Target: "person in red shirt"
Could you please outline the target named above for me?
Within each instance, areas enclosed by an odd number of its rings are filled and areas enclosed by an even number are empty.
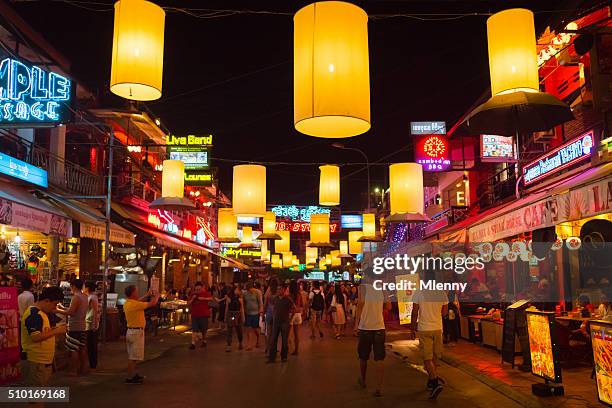
[[[188,303],[191,309],[192,329],[192,340],[189,348],[193,351],[196,347],[196,343],[200,341],[200,347],[206,347],[206,335],[208,328],[208,320],[211,314],[209,303],[213,298],[206,285],[202,283],[198,282],[195,285],[194,290],[190,295]]]

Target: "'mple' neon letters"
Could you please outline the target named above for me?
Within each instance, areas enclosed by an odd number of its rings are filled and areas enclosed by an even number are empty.
[[[53,72],[47,72],[36,66],[29,66],[17,60],[10,58],[5,58],[0,63],[0,123],[46,122],[59,122],[63,120],[62,115],[66,103],[70,100],[72,92],[72,83],[70,79]]]

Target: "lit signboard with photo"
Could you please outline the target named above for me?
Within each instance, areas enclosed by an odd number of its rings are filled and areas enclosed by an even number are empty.
[[[450,156],[450,150],[449,143],[445,135],[428,135],[419,137],[415,141],[416,145],[415,152],[415,161],[423,166],[423,171],[444,171],[449,169],[451,165]]]
[[[72,80],[55,72],[49,72],[35,65],[8,57],[0,60],[0,125],[5,127],[30,125],[35,126],[55,125],[68,122],[72,116],[70,105],[75,93],[75,85]]]
[[[40,187],[47,188],[48,186],[48,178],[47,171],[7,155],[0,153],[0,173],[22,180]]]
[[[481,135],[481,162],[510,162],[515,160],[514,153],[513,137],[494,135]]]
[[[210,152],[213,140],[213,135],[199,136],[194,135],[182,136],[168,135],[166,139],[168,153],[170,160],[179,160],[185,162],[185,185],[192,186],[208,186],[212,185],[212,172],[208,170],[210,166]]]
[[[531,370],[533,374],[544,379],[557,383],[561,383],[561,371],[557,357],[557,349],[553,347],[554,323],[554,313],[526,310],[526,317],[530,351],[532,366]]]
[[[592,345],[598,398],[600,402],[612,407],[612,322],[594,321],[589,322]]]
[[[585,161],[591,157],[594,145],[594,137],[592,130],[562,145],[547,153],[540,158],[524,166],[523,170],[524,184],[528,185],[557,173],[561,170],[578,163]]]
[[[363,218],[361,214],[341,214],[341,227],[347,229],[361,229],[363,226]]]

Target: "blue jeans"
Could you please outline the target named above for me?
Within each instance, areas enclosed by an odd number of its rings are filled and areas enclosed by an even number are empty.
[[[280,334],[282,338],[281,355],[281,360],[286,360],[288,355],[288,345],[289,325],[289,321],[277,321],[276,318],[273,322],[273,332],[272,334],[269,352],[269,360],[274,361],[276,357],[277,351],[277,346],[279,334]]]

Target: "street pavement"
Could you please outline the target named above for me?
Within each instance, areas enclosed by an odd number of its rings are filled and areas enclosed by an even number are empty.
[[[439,406],[456,408],[469,407],[485,407],[508,408],[521,406],[451,366],[441,366],[441,374],[448,383],[436,402],[428,400],[428,393],[425,389],[426,377],[417,367],[404,361],[389,351],[385,363],[385,382],[382,397],[373,397],[373,379],[369,379],[367,391],[357,386],[358,364],[356,353],[356,338],[350,335],[335,341],[328,330],[324,339],[309,340],[306,328],[302,330],[301,351],[298,356],[290,356],[287,363],[266,364],[263,350],[238,351],[235,343],[233,352],[225,352],[224,336],[220,335],[210,339],[208,347],[188,351],[189,333],[175,335],[184,338],[185,344],[176,344],[165,352],[139,366],[139,374],[147,376],[144,385],[125,385],[123,374],[106,375],[102,381],[94,383],[81,382],[71,386],[71,404],[64,406],[81,407],[153,407],[176,408],[213,406],[220,407],[317,407],[426,407]]]

